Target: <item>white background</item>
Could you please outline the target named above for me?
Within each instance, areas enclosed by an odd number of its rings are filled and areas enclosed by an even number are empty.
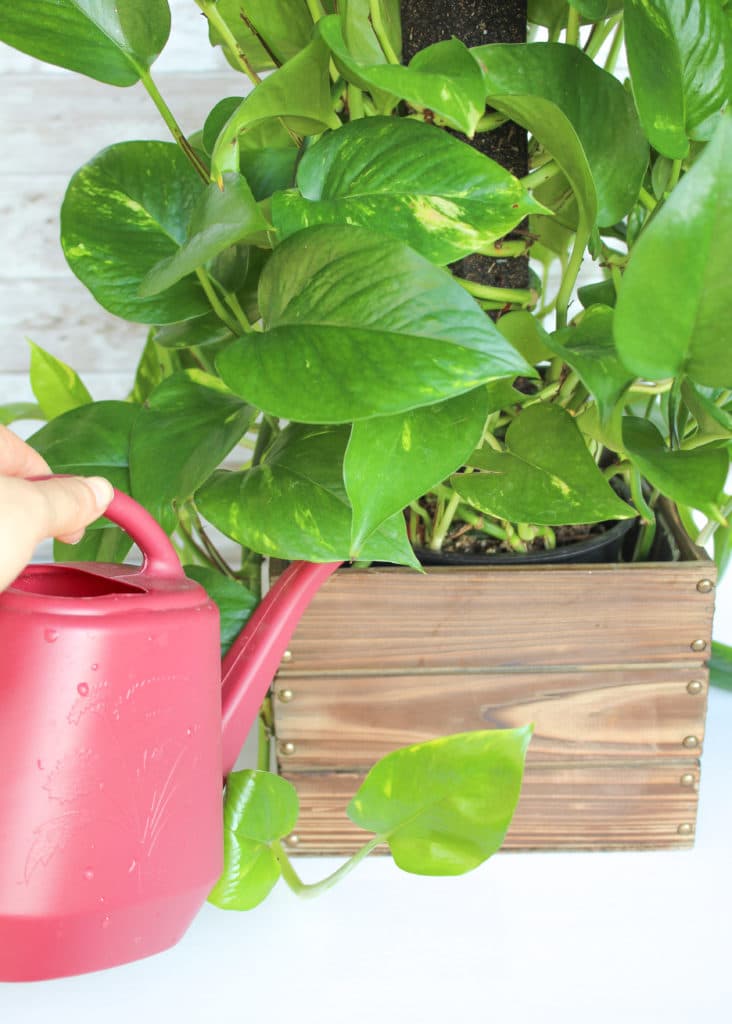
[[[231,1024],[265,1018],[284,1024],[326,1024],[416,1021],[429,1024],[457,1018],[516,1024],[633,1024],[661,1019],[667,1024],[721,1024],[732,1019],[730,821],[732,694],[718,691],[710,695],[696,846],[689,852],[594,854],[500,854],[473,874],[456,879],[426,879],[401,874],[387,858],[373,858],[335,890],[316,901],[300,902],[281,883],[264,906],[241,916],[205,906],[179,947],[149,960],[88,976],[29,985],[0,985],[0,1024],[154,1024]],[[0,47],[5,157],[0,158],[0,234],[6,243],[0,273],[0,329],[3,333],[0,401],[29,398],[24,332],[82,371],[96,398],[123,396],[144,334],[100,312],[62,266],[56,241],[58,204],[70,172],[104,145],[121,138],[165,137],[144,97],[130,90],[135,113],[130,121],[129,98],[101,85],[73,79]],[[163,56],[158,77],[162,92],[175,98],[186,131],[198,127],[211,97],[234,93],[240,81],[207,49],[203,27],[191,0],[173,0],[175,43]],[[715,636],[732,644],[732,578],[719,590]],[[338,861],[313,858],[296,862],[305,878],[314,881],[337,866]]]

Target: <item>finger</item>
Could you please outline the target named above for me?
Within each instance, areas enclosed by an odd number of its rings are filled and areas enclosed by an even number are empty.
[[[32,448],[6,427],[0,425],[0,473],[10,476],[27,477],[50,473],[50,468],[44,459]]]
[[[38,539],[52,537],[73,543],[81,538],[84,528],[101,515],[114,497],[112,485],[102,477],[53,477],[47,480],[36,481],[30,485],[39,499],[36,524],[39,531]]]

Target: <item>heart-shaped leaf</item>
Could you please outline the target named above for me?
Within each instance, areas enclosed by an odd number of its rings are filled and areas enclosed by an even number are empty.
[[[295,826],[299,810],[297,793],[291,783],[279,776],[263,771],[246,770],[231,773],[227,779],[224,803],[224,871],[208,898],[210,902],[222,909],[235,910],[250,910],[264,900],[280,877],[280,866],[268,843],[289,834]]]
[[[241,583],[224,575],[210,566],[188,564],[184,566],[186,576],[201,584],[218,607],[220,619],[221,653],[223,657],[246,623],[258,602],[256,596]]]
[[[192,214],[185,241],[175,254],[160,261],[148,273],[141,283],[139,294],[144,297],[159,294],[236,243],[251,239],[269,227],[257,204],[246,179],[239,174],[227,173],[223,177],[221,186],[212,183],[200,197]]]
[[[405,871],[427,875],[458,875],[474,869],[499,849],[505,837],[519,798],[526,752],[532,731],[531,725],[515,729],[478,731],[454,735],[399,749],[382,758],[371,770],[347,808],[348,816],[356,825],[375,834],[389,845],[396,864]]]
[[[167,349],[203,347],[233,340],[232,332],[222,322],[216,314],[210,313],[206,315],[181,322],[163,326],[154,331],[154,338],[155,344]]]
[[[326,136],[306,153],[297,168],[297,191],[276,194],[272,209],[274,225],[282,238],[313,224],[330,223],[358,224],[401,239],[436,264],[446,264],[481,250],[516,226],[525,216],[543,209],[514,177],[490,159],[441,130],[408,119],[372,117],[358,120]]]
[[[100,475],[106,477],[118,488],[129,493],[129,447],[132,428],[140,409],[135,404],[119,401],[102,401],[82,405],[56,417],[29,438],[29,442],[47,461],[54,473],[77,475]]]
[[[690,380],[686,379],[682,382],[681,391],[684,402],[698,424],[700,431],[706,435],[722,437],[732,437],[732,400],[727,389],[713,388],[706,388],[694,385]]]
[[[501,316],[497,323],[498,330],[523,357],[532,365],[551,358],[551,351],[547,344],[548,335],[538,320],[527,311],[521,310],[516,310]]]
[[[351,511],[342,480],[343,459],[348,438],[348,428],[296,425],[287,427],[269,451],[264,463],[242,473],[216,473],[197,493],[196,502],[203,515],[224,533],[252,550],[275,557],[323,562],[348,560],[351,546]],[[390,562],[419,567],[407,538],[404,519],[400,514],[384,523],[364,544],[359,557],[365,560]]]
[[[31,387],[45,419],[51,419],[73,408],[92,402],[92,397],[80,377],[72,368],[41,348],[33,342],[29,342],[31,348],[30,371],[30,379]]]
[[[505,520],[551,526],[590,523],[613,519],[631,518],[637,513],[616,496],[596,465],[572,416],[559,406],[539,404],[524,409],[507,429],[505,441],[507,451],[499,452],[484,448],[470,458],[470,464],[482,472],[457,474],[451,478],[452,487],[465,501],[486,513]]]
[[[217,360],[219,371],[229,386],[255,405],[274,415],[303,422],[337,423],[399,412],[441,401],[492,380],[523,375],[534,376],[534,372],[508,344],[475,302],[445,271],[434,266],[405,244],[359,227],[323,225],[297,232],[276,249],[260,278],[259,303],[266,330],[235,341]]]
[[[234,37],[238,47],[254,70],[258,71],[269,70],[289,60],[309,43],[313,28],[312,17],[304,0],[216,0],[217,11]],[[213,25],[209,25],[209,38],[212,45],[224,44],[221,35]],[[241,71],[240,65],[224,46],[224,54],[235,69]],[[260,37],[266,41],[267,49],[260,43]]]
[[[333,111],[328,70],[329,56],[327,48],[320,38],[316,37],[307,47],[259,83],[232,114],[221,131],[212,154],[212,176],[216,181],[225,171],[239,171],[239,141],[241,136],[259,123],[274,118],[281,118],[288,128],[301,135],[318,134],[328,127],[337,128],[342,124]]]
[[[159,518],[173,503],[182,504],[192,496],[242,437],[252,422],[256,411],[231,392],[218,378],[198,370],[190,370],[169,376],[156,387],[140,410],[131,435],[130,468],[133,496]]]
[[[546,339],[548,347],[578,373],[582,381],[597,403],[602,423],[607,425],[617,404],[634,377],[620,362],[614,343],[612,331],[613,311],[609,306],[591,306],[582,317],[577,326],[560,330]]]
[[[711,685],[732,691],[732,647],[715,641],[712,645],[712,655],[709,660],[710,680]]]
[[[732,161],[732,113],[722,117],[713,138],[638,240],[625,273],[618,297],[614,325],[615,342],[622,362],[637,375],[656,381],[685,373],[697,382],[712,387],[732,387],[732,350],[729,327],[732,310],[729,283],[729,255],[732,232],[732,192],[729,171]]]
[[[626,0],[624,18],[627,52],[634,94],[641,121],[652,145],[661,153],[678,160],[688,155],[689,138],[708,138],[715,116],[729,98],[732,85],[732,72],[728,66],[732,47],[729,28],[718,0]]]
[[[187,277],[159,296],[141,297],[139,291],[142,280],[159,260],[175,255],[186,239],[186,229],[203,189],[203,185],[176,144],[159,142],[124,142],[105,149],[75,174],[68,187],[61,210],[61,241],[69,266],[104,308],[121,317],[135,322],[160,324],[179,322],[211,311],[207,299],[195,278]]]
[[[360,550],[365,540],[380,524],[439,483],[462,465],[479,442],[491,404],[486,387],[478,389],[441,403],[399,414],[360,421],[353,425],[344,463],[344,478],[353,513],[351,558],[360,557]]]
[[[624,417],[622,425],[622,437],[628,455],[641,474],[657,489],[672,500],[701,511],[715,519],[721,519],[718,507],[729,468],[729,456],[725,450],[716,445],[706,445],[690,450],[672,450],[667,447],[662,436],[652,423],[637,417]]]
[[[576,176],[566,164],[564,138],[557,135],[556,112],[560,111],[575,131],[587,160],[597,195],[597,222],[601,227],[615,224],[629,212],[637,198],[648,161],[648,147],[631,98],[616,79],[599,67],[576,47],[551,43],[493,44],[472,49],[483,68],[488,103],[512,117],[530,131],[552,154],[569,178],[577,195],[587,203],[586,188],[578,190]]]
[[[417,109],[430,111],[442,119],[447,125],[472,137],[485,108],[481,71],[468,49],[456,38],[435,44],[418,52],[408,66],[380,63],[370,65],[361,62],[349,50],[344,39],[340,16],[334,15],[320,20],[316,28],[329,47],[339,69],[345,78],[367,91],[376,90],[404,100]]]
[[[113,3],[96,0],[14,0],[4,5],[0,25],[0,40],[40,60],[78,72],[102,82],[118,86],[129,86],[138,81],[141,73],[150,67],[167,42],[170,30],[170,12],[167,0],[117,0]]]

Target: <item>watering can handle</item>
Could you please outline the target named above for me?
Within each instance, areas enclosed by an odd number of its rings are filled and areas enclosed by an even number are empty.
[[[115,489],[113,498],[103,516],[126,531],[140,549],[144,560],[139,573],[172,579],[184,579],[185,575],[178,556],[166,533],[149,513],[131,497]]]

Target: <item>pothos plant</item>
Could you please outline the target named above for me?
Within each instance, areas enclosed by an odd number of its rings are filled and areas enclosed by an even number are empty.
[[[56,471],[83,472],[90,464],[151,509],[221,608],[225,646],[256,601],[261,555],[317,561],[381,561],[418,567],[412,539],[439,550],[455,522],[520,550],[530,543],[555,544],[554,527],[641,516],[637,558],[651,550],[659,497],[672,499],[694,539],[713,542],[721,569],[730,558],[732,501],[725,491],[732,434],[732,321],[726,267],[732,244],[732,115],[725,112],[732,83],[731,7],[722,0],[534,0],[529,19],[544,41],[469,47],[452,37],[401,61],[399,0],[195,0],[232,69],[231,91],[189,135],[180,127],[150,73],[171,29],[167,0],[16,0],[3,14],[0,39],[28,53],[120,88],[142,82],[173,140],[119,143],[95,155],[72,176],[61,210],[61,241],[69,266],[106,310],[150,328],[128,400],[95,402],[75,371],[34,346],[30,379],[39,405],[4,409],[4,419],[34,416],[49,420],[31,439]],[[467,734],[396,752],[375,767],[348,812],[376,836],[340,873],[385,839],[402,867],[426,873],[460,873],[485,859],[502,841],[517,798],[529,729]],[[254,906],[283,872],[293,888],[303,890],[279,841],[294,825],[297,798],[284,780],[269,775],[265,744],[259,771],[231,775],[226,789],[227,868],[212,897],[220,906]],[[530,254],[540,272],[526,289],[502,289],[461,279],[450,266],[473,252],[501,261]],[[530,172],[520,181],[468,144],[511,118],[530,133]],[[123,558],[130,542],[117,528],[99,523],[73,552],[57,543],[57,558]],[[208,523],[239,544],[242,557],[226,559],[210,535]],[[623,84],[611,73],[624,39],[632,81]],[[582,261],[594,263],[596,282],[576,289]],[[632,504],[610,486],[614,477],[624,479]]]

